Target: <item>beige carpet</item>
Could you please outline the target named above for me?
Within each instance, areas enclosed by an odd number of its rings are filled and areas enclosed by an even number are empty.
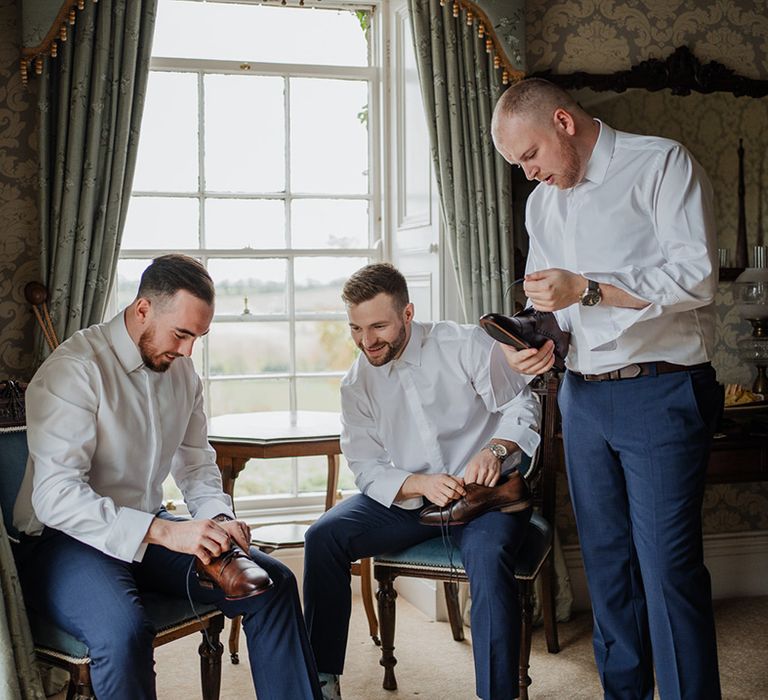
[[[407,697],[422,700],[469,700],[475,698],[471,648],[470,641],[453,642],[448,623],[431,623],[418,611],[400,597],[397,609],[396,645],[398,690],[393,692],[381,689],[382,670],[378,662],[380,654],[368,637],[362,605],[355,601],[345,673],[342,679],[342,693],[345,700],[394,700]],[[768,695],[768,597],[715,602],[723,694],[724,700],[764,700]],[[571,622],[558,625],[562,651],[556,655],[547,654],[542,629],[537,629],[534,634],[530,674],[533,681],[530,691],[530,700],[597,700],[602,696],[592,656],[591,639],[591,616],[579,613]],[[157,649],[158,697],[162,700],[184,700],[200,697],[197,651],[198,640],[196,635]],[[242,662],[237,666],[231,665],[225,652],[221,700],[244,700],[255,697],[248,669],[244,638],[241,644]],[[280,662],[276,659],[275,672],[280,674]]]

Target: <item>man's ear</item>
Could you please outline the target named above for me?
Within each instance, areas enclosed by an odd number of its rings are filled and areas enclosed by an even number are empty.
[[[563,108],[557,108],[553,114],[553,123],[556,129],[564,132],[572,136],[575,134],[575,121],[572,115],[568,111]]]
[[[144,297],[138,297],[133,305],[133,312],[137,321],[142,325],[146,324],[151,314],[152,306],[150,300]]]
[[[406,324],[410,323],[413,319],[414,315],[414,306],[412,302],[409,302],[405,307],[403,311],[403,320]]]

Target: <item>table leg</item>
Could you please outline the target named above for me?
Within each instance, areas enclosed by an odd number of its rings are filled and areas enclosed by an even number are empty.
[[[333,455],[328,455],[328,467],[327,484],[325,504],[325,511],[329,510],[336,503],[339,475],[339,464],[340,462],[338,453]]]

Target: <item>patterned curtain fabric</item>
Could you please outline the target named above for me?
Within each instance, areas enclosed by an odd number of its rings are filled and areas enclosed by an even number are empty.
[[[491,139],[490,126],[493,108],[504,89],[499,71],[495,69],[475,28],[452,15],[452,2],[441,7],[438,0],[408,0],[413,29],[417,63],[430,136],[431,146],[443,216],[466,322],[475,322],[484,312],[511,312],[513,295],[506,292],[515,274],[513,259],[510,168],[496,152]]]
[[[0,697],[28,700],[43,700],[45,696],[39,670],[35,663],[35,654],[19,581],[9,541],[1,517],[0,520],[0,592],[2,596],[2,605],[0,605]]]
[[[40,219],[42,242],[41,267],[49,294],[49,304],[57,336],[62,341],[81,328],[101,321],[115,269],[133,178],[155,18],[156,0],[101,0],[97,3],[88,2],[78,15],[69,40],[61,45],[58,59],[48,60],[44,74],[40,77],[38,99],[40,151]]]

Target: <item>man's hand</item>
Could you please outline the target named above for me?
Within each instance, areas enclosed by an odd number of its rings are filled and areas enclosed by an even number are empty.
[[[229,520],[218,524],[228,533],[230,537],[244,552],[248,553],[250,548],[251,534],[250,528],[243,520]]]
[[[588,285],[588,281],[580,275],[566,270],[554,268],[534,272],[525,276],[524,289],[534,308],[540,311],[555,311],[560,310],[580,301],[581,295]]]
[[[499,479],[501,472],[501,461],[489,450],[484,448],[470,459],[466,466],[464,478],[465,483],[476,483],[481,485],[490,487],[495,486]]]
[[[553,365],[555,361],[554,348],[554,342],[548,339],[540,349],[531,348],[517,351],[513,347],[500,343],[498,344],[504,355],[508,365],[515,371],[522,374],[533,375],[543,374],[549,370]]]
[[[171,521],[156,517],[145,535],[144,542],[160,545],[172,551],[195,555],[207,564],[214,558],[229,550],[232,539],[240,545],[245,544],[245,551],[248,551],[249,530],[245,523],[236,520],[220,523],[210,520]],[[244,536],[248,531],[248,538]]]
[[[465,480],[446,474],[413,474],[407,478],[401,487],[395,500],[401,500],[418,496],[424,496],[432,503],[441,507],[445,506],[449,503],[460,498],[466,494],[463,485]]]

